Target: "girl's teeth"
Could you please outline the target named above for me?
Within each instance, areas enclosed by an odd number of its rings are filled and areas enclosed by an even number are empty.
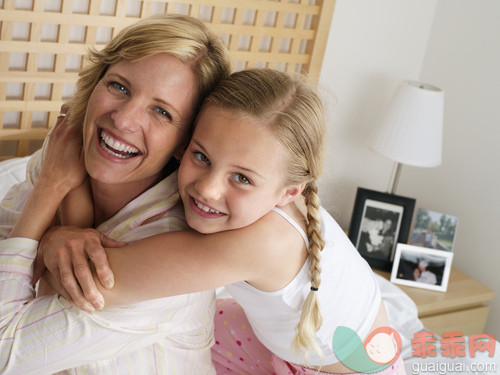
[[[205,212],[209,213],[213,213],[217,214],[221,212],[214,210],[213,210],[207,206],[206,206],[195,200],[194,201],[196,205],[196,206]]]

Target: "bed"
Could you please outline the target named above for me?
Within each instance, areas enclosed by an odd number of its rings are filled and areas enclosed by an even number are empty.
[[[271,67],[291,73],[307,73],[313,81],[318,79],[335,4],[335,0],[247,0],[243,1],[223,0],[182,0],[172,1],[122,0],[92,0],[82,1],[60,0],[0,0],[0,199],[4,196],[11,186],[24,180],[26,165],[30,154],[39,148],[44,138],[54,123],[62,103],[71,96],[78,70],[85,65],[86,45],[102,46],[122,28],[140,18],[159,13],[180,13],[192,15],[203,20],[226,41],[230,52],[234,71],[251,67]],[[401,289],[380,276],[375,275],[381,288],[391,325],[401,334],[403,346],[402,352],[408,374],[456,373],[483,374],[500,372],[500,356],[497,350],[493,359],[480,352],[474,360],[469,356],[456,358],[438,357],[419,358],[413,355],[411,341],[415,333],[425,329],[418,318],[416,305]],[[470,365],[479,364],[493,364],[489,368]],[[224,297],[224,291],[219,289],[219,296]],[[446,365],[444,372],[439,368]]]

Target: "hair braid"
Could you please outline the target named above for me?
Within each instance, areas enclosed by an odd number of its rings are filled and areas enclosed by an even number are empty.
[[[321,220],[319,211],[320,201],[319,197],[317,193],[318,189],[315,181],[308,183],[303,193],[307,207],[307,234],[310,245],[308,258],[310,263],[309,268],[312,288],[319,288],[321,281],[321,267],[320,263],[321,257],[321,250],[323,249],[325,242],[321,235]],[[307,354],[307,349],[312,348],[319,353],[322,353],[315,340],[315,333],[321,326],[322,322],[322,318],[317,291],[311,290],[308,295],[305,301],[302,310],[301,318],[297,326],[297,334],[294,340],[294,348],[299,351],[305,349]]]

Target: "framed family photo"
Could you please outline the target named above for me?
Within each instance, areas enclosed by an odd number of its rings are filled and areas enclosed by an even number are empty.
[[[458,225],[458,217],[451,215],[425,209],[418,208],[416,212],[414,223],[409,243],[413,245],[447,251],[453,251],[454,244]]]
[[[390,281],[396,284],[404,285],[439,291],[446,291],[451,270],[451,265],[453,256],[452,252],[421,247],[412,245],[402,244],[398,244],[396,250]]]
[[[415,204],[415,199],[379,192],[358,187],[349,232],[349,238],[371,267],[380,270],[391,271],[397,243],[407,243]]]

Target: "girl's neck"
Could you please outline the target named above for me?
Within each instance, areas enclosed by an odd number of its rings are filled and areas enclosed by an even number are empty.
[[[286,213],[304,226],[306,225],[307,221],[307,208],[305,202],[304,197],[301,195],[285,206],[279,207]]]

